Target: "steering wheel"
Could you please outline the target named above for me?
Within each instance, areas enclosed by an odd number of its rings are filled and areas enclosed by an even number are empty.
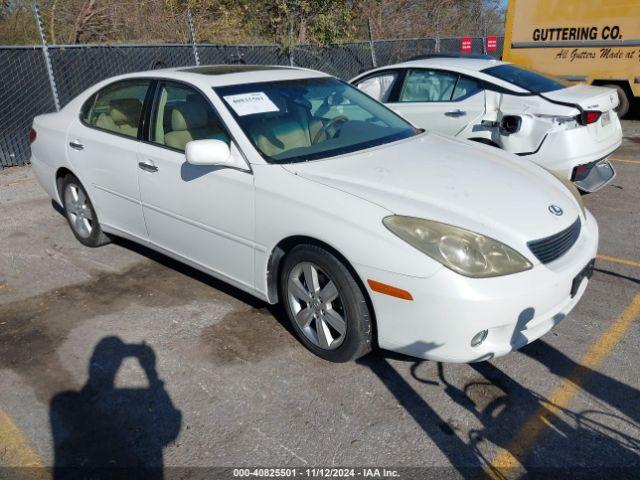
[[[322,126],[320,130],[317,132],[312,141],[312,145],[318,143],[323,134],[328,135],[328,129],[338,122],[344,122],[349,121],[348,117],[342,115],[338,115],[326,124]]]

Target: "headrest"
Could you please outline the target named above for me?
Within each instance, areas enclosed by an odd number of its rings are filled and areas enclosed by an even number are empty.
[[[200,128],[206,126],[208,122],[208,118],[206,110],[202,104],[194,102],[189,102],[174,106],[171,115],[171,119],[172,131],[182,131]]]
[[[266,95],[271,101],[279,110],[272,112],[265,112],[261,114],[262,119],[277,118],[282,117],[288,113],[288,107],[286,99],[280,95],[271,93]]]
[[[116,125],[127,124],[133,126],[137,126],[140,116],[142,108],[142,103],[137,99],[129,98],[127,99],[121,99],[111,100],[109,103],[110,110],[109,111],[109,115]]]

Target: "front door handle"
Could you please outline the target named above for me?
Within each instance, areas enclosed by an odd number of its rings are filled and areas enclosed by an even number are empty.
[[[455,110],[446,112],[445,115],[451,117],[458,117],[466,115],[466,112],[459,109],[457,109]]]
[[[71,142],[70,141],[69,146],[72,148],[76,150],[82,150],[84,149],[84,145],[77,140],[75,140]]]
[[[158,171],[158,167],[150,163],[143,162],[139,162],[138,164],[139,168],[145,171],[153,173]]]

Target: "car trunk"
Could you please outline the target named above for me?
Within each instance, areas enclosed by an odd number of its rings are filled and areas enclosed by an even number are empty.
[[[561,103],[567,105],[574,105],[584,111],[597,111],[603,113],[597,121],[586,126],[593,138],[598,142],[608,141],[612,135],[616,135],[617,131],[615,123],[611,117],[617,114],[613,111],[617,106],[619,102],[618,96],[616,91],[612,89],[587,85],[578,85],[555,91],[543,93],[541,96],[546,99],[555,103]]]

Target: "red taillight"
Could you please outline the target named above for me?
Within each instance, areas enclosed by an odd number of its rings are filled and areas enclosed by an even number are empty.
[[[37,137],[37,133],[36,132],[32,127],[29,132],[29,140],[31,145],[36,139]]]
[[[588,125],[597,122],[600,117],[602,113],[603,112],[597,111],[583,111],[581,115],[581,123],[584,125]]]

